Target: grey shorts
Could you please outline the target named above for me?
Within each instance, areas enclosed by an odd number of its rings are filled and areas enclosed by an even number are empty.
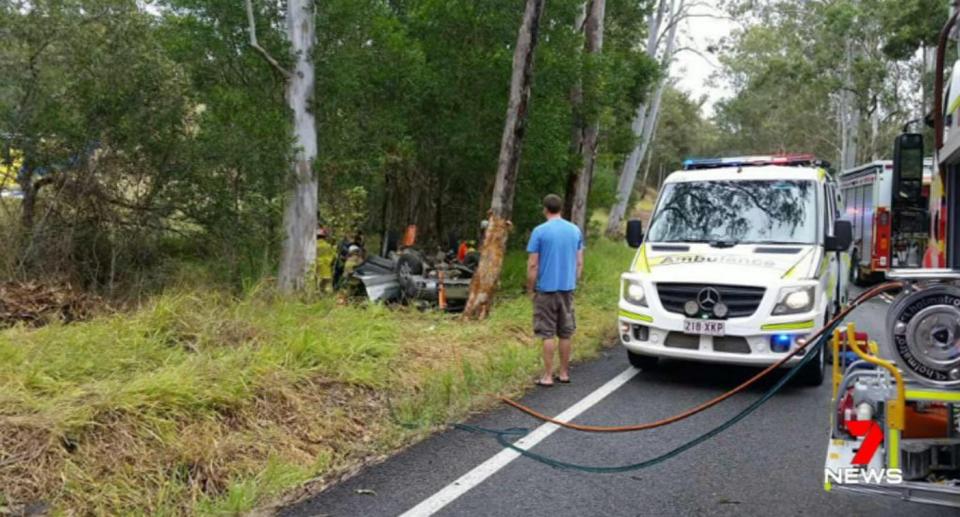
[[[565,339],[572,337],[576,329],[574,306],[574,296],[572,291],[559,291],[557,292],[537,292],[534,299],[533,327],[535,336],[545,339],[556,337]]]

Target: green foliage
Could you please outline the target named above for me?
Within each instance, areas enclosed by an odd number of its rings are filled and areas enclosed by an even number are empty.
[[[283,80],[249,49],[245,14],[242,3],[175,0],[160,5],[168,7],[158,22],[157,31],[167,53],[183,67],[191,85],[190,145],[184,150],[183,164],[170,183],[164,202],[176,207],[184,222],[182,228],[190,233],[180,242],[193,260],[216,256],[219,275],[238,286],[252,282],[273,271],[279,248],[283,193],[291,155],[289,118],[283,95]],[[257,7],[258,35],[259,43],[281,60],[288,54],[280,31],[269,30],[283,22],[277,6],[262,2],[253,2]]]
[[[0,132],[4,146],[23,155],[17,180],[25,195],[22,205],[22,242],[5,242],[5,252],[15,254],[21,272],[66,271],[89,286],[112,284],[126,270],[150,263],[158,229],[169,223],[170,208],[156,201],[179,166],[187,136],[188,85],[181,68],[164,52],[154,33],[154,20],[131,1],[76,1],[64,2],[6,2],[0,5],[0,33],[5,43],[0,50],[0,76],[5,77],[0,92]]]
[[[319,223],[331,231],[331,237],[335,239],[353,236],[368,213],[367,192],[364,187],[358,186],[346,190],[337,196],[332,196],[321,203]]]
[[[886,39],[883,48],[884,52],[893,59],[902,60],[910,59],[920,46],[935,47],[937,43],[937,37],[948,16],[948,3],[937,0],[886,0],[880,2],[881,27]]]
[[[68,2],[7,2],[0,5],[0,31],[11,44],[0,50],[0,130],[6,148],[24,156],[23,181],[37,186],[23,218],[25,242],[8,243],[25,275],[64,274],[96,289],[122,290],[172,261],[216,260],[216,275],[239,288],[273,272],[281,239],[280,223],[292,152],[289,115],[284,98],[285,81],[249,44],[245,9],[235,1],[162,0],[149,6],[130,0],[72,0]],[[339,227],[360,227],[372,235],[417,223],[423,244],[445,243],[450,232],[474,239],[488,208],[503,125],[512,55],[525,0],[331,0],[317,3],[316,94],[311,105],[317,117],[320,149],[316,164],[320,186],[321,217]],[[546,192],[562,192],[567,174],[580,160],[569,145],[574,120],[569,94],[577,83],[584,85],[583,114],[601,117],[601,159],[611,165],[633,145],[628,124],[658,71],[637,44],[643,40],[648,2],[608,0],[604,52],[598,56],[583,55],[583,34],[573,29],[582,0],[552,0],[542,22],[514,221],[519,236],[540,221],[539,201]],[[253,4],[259,43],[285,66],[289,65],[282,4],[257,1]],[[362,215],[353,193],[367,192]]]
[[[725,75],[738,94],[717,105],[717,123],[723,139],[719,146],[729,153],[812,152],[832,158],[836,155],[836,124],[832,124],[830,93],[834,87],[831,79],[821,72],[826,65],[815,61],[820,49],[814,47],[826,35],[822,28],[810,22],[811,10],[801,2],[775,2],[776,8],[760,12],[757,21],[734,35],[734,41],[721,56]]]
[[[839,114],[843,111],[843,97],[852,92],[850,109],[859,123],[853,138],[858,148],[857,161],[886,157],[892,152],[892,138],[905,122],[929,111],[931,87],[917,48],[933,45],[937,32],[946,19],[946,3],[926,0],[738,0],[726,3],[732,14],[745,20],[743,28],[736,31],[722,49],[723,78],[735,89],[735,96],[718,104],[716,121],[721,133],[719,147],[738,153],[812,152],[831,161],[839,157],[841,142]]]

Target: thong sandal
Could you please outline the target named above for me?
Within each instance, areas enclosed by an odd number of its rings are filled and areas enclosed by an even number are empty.
[[[569,377],[565,379],[559,377],[555,377],[556,381],[562,384],[569,384],[571,383],[571,379]]]
[[[540,379],[539,378],[535,381],[535,385],[548,388],[552,387],[555,385],[552,383],[545,383]]]

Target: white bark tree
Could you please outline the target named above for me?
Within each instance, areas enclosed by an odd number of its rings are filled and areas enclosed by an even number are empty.
[[[658,60],[664,75],[659,82],[650,102],[639,105],[631,127],[638,142],[623,163],[618,181],[616,200],[610,211],[606,233],[609,237],[617,237],[620,232],[620,226],[626,213],[630,196],[633,190],[640,164],[645,157],[650,145],[658,119],[663,90],[667,81],[666,75],[675,52],[676,33],[683,17],[685,0],[660,0],[656,11],[652,13],[648,25],[647,55]],[[664,45],[663,52],[658,52],[659,48],[658,41]],[[665,20],[668,22],[666,27],[662,27]],[[665,30],[661,36],[661,29]]]
[[[286,69],[258,43],[252,0],[246,0],[250,45],[262,55],[267,62],[285,78],[285,94],[292,118],[294,145],[294,159],[285,197],[283,221],[284,239],[278,276],[278,285],[282,292],[292,292],[303,288],[308,270],[315,261],[315,234],[317,223],[318,181],[312,165],[317,156],[317,134],[315,118],[309,107],[314,91],[315,74],[311,56],[315,41],[315,5],[313,0],[287,0],[286,25],[286,35],[290,43],[294,67],[292,71]]]
[[[844,70],[844,86],[840,93],[840,122],[841,136],[840,169],[844,170],[856,166],[857,162],[861,112],[858,106],[857,97],[853,89],[852,73],[853,49],[850,41],[845,45]]]

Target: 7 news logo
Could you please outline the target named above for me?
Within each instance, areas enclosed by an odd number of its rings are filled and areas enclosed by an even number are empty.
[[[882,427],[874,421],[865,420],[861,421],[847,421],[847,428],[854,437],[865,437],[852,460],[850,467],[835,469],[826,468],[824,472],[826,483],[851,484],[857,484],[861,483],[874,484],[886,483],[891,484],[899,484],[903,482],[902,469],[874,468],[869,468],[869,464],[877,452],[884,439],[884,435]]]

